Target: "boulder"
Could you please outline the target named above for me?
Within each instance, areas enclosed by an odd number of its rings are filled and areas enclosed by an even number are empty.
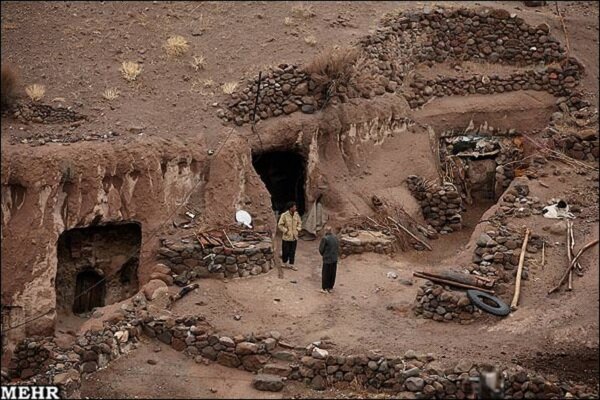
[[[265,374],[259,374],[254,377],[252,383],[254,388],[261,391],[266,391],[277,392],[282,390],[284,385],[281,377],[273,375]]]
[[[166,283],[161,280],[157,279],[152,279],[147,283],[143,286],[142,290],[147,300],[153,300],[153,297],[156,290],[160,288],[167,288],[167,287]]]

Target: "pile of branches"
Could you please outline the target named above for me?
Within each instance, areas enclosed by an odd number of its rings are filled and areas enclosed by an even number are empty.
[[[356,216],[350,220],[343,231],[360,230],[380,232],[395,238],[393,246],[395,251],[407,251],[408,249],[417,245],[432,251],[431,246],[422,238],[418,236],[424,235],[427,238],[434,238],[437,233],[422,226],[400,207],[392,207],[386,204],[374,195],[371,200],[376,213],[373,217],[365,216]]]

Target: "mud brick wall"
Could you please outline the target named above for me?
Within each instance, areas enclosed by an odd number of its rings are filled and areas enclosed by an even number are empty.
[[[430,281],[426,281],[426,283],[418,288],[416,298],[413,309],[415,314],[427,319],[432,319],[439,322],[458,322],[462,324],[466,324],[471,322],[481,314],[480,310],[474,307],[464,291],[452,291]]]
[[[175,283],[184,284],[192,279],[203,278],[245,277],[267,272],[273,268],[273,247],[270,238],[263,241],[248,245],[244,242],[234,242],[235,246],[247,246],[231,248],[220,246],[206,247],[202,248],[199,243],[177,243],[164,239],[158,251],[160,262],[168,266],[175,277]]]
[[[444,185],[432,184],[426,185],[422,178],[411,174],[407,179],[408,188],[420,204],[426,222],[434,228],[438,233],[447,233],[460,230],[462,227],[462,198],[454,185]]]
[[[557,149],[562,150],[565,154],[578,160],[593,161],[599,161],[599,141],[598,132],[587,130],[574,135],[562,135],[554,138],[554,143]]]

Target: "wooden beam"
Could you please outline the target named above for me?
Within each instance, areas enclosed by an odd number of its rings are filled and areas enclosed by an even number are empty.
[[[526,250],[530,232],[529,228],[527,228],[525,233],[525,237],[523,243],[519,260],[515,285],[515,291],[511,305],[511,310],[516,310],[518,305],[520,295],[521,283],[521,278],[523,267]]]

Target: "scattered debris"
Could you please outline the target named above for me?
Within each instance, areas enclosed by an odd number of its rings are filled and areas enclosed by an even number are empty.
[[[397,279],[398,277],[397,273],[393,272],[392,273],[391,271],[386,274],[387,278],[392,279]]]

